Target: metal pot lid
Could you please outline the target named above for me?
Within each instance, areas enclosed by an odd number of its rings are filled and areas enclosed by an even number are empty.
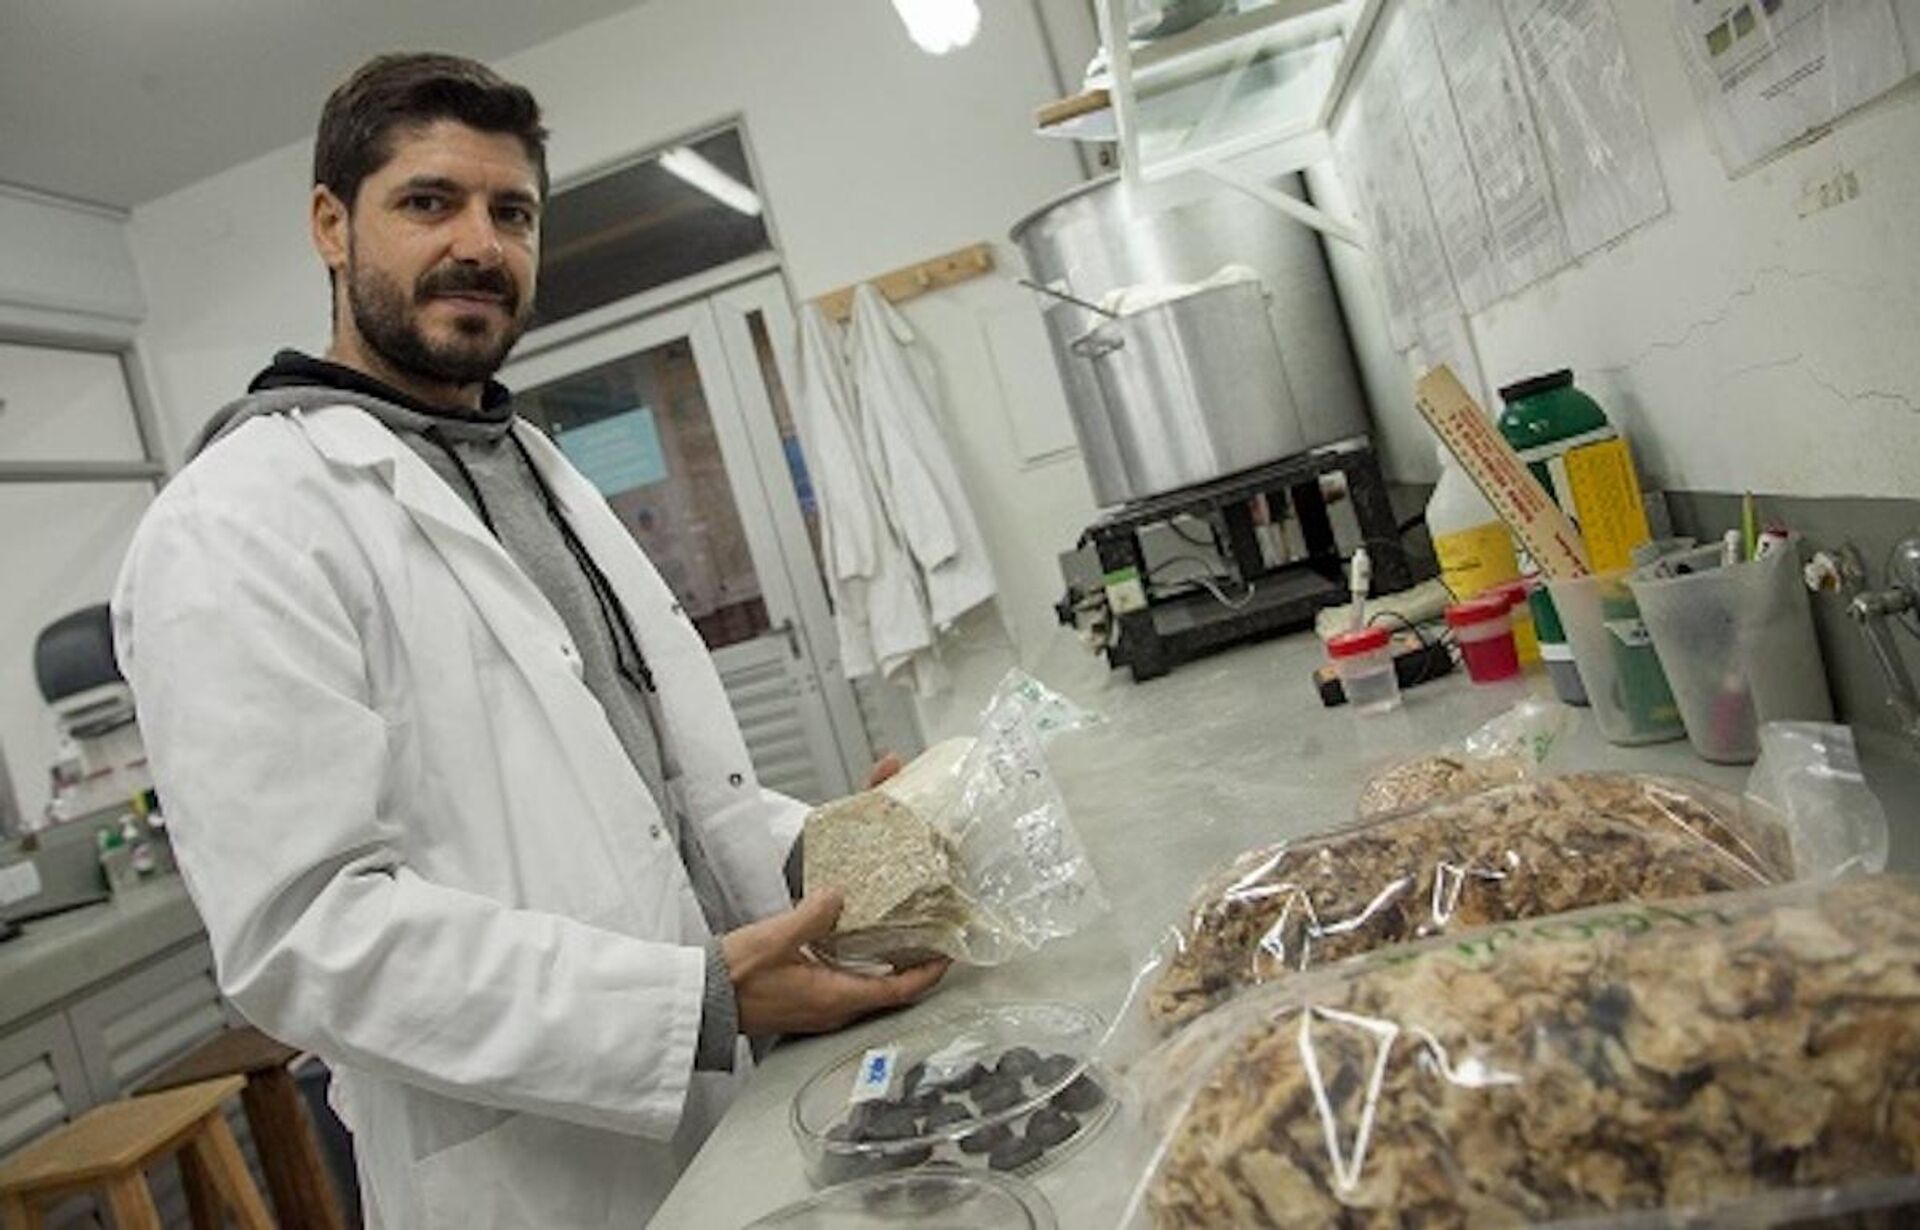
[[[1056,1230],[1058,1223],[1050,1204],[1034,1186],[1010,1175],[976,1170],[924,1168],[857,1180],[824,1190],[751,1223],[745,1230],[882,1230],[910,1226],[918,1230]]]

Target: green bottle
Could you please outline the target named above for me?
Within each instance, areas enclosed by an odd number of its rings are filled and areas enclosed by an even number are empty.
[[[1598,573],[1631,566],[1633,549],[1651,537],[1642,495],[1627,445],[1597,402],[1573,385],[1572,371],[1564,369],[1504,386],[1499,392],[1505,406],[1496,427],[1580,531],[1592,570]]]

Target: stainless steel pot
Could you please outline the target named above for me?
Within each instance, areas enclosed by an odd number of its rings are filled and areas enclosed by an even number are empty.
[[[1270,295],[1268,318],[1284,359],[1286,381],[1309,449],[1353,438],[1367,431],[1366,405],[1324,253],[1313,231],[1197,172],[1128,187],[1116,176],[1087,183],[1044,204],[1012,228],[1012,238],[1022,248],[1034,280],[1094,302],[1111,290],[1140,283],[1201,282],[1231,262],[1253,267]],[[1082,458],[1098,504],[1111,508],[1152,494],[1135,486],[1119,439],[1138,430],[1114,421],[1090,360],[1072,353],[1071,344],[1101,323],[1099,314],[1070,303],[1053,302],[1042,313],[1072,415]],[[1304,191],[1295,175],[1274,181],[1276,189],[1299,195]]]
[[[1305,451],[1308,446],[1271,324],[1265,292],[1252,281],[1208,288],[1095,326],[1070,344],[1072,353],[1091,364],[1128,489],[1136,499],[1191,485]]]

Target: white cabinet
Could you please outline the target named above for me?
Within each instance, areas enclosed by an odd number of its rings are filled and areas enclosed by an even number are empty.
[[[69,1022],[63,1014],[54,1013],[0,1035],[0,1157],[4,1157],[79,1114],[92,1104],[91,1093]],[[99,1225],[92,1202],[82,1197],[64,1201],[48,1212],[48,1230],[72,1230]]]
[[[0,1036],[0,1156],[5,1156],[77,1114],[91,1103],[90,1090],[69,1025],[63,1015],[54,1014]]]
[[[219,994],[209,947],[201,941],[129,971],[111,985],[74,1003],[68,1013],[94,1100],[105,1101],[124,1096],[157,1070],[238,1019]]]

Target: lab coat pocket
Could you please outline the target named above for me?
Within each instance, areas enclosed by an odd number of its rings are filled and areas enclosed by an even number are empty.
[[[641,1225],[672,1184],[678,1169],[669,1151],[632,1138],[530,1114],[511,1114],[494,1128],[424,1159],[416,1165],[416,1180],[427,1230],[514,1230],[525,1227],[567,1227],[573,1230],[598,1230]]]
[[[431,1230],[480,1230],[484,1227],[510,1225],[508,1201],[512,1193],[503,1189],[505,1177],[501,1164],[502,1144],[518,1114],[474,1105],[460,1108],[454,1117],[464,1122],[449,1122],[438,1114],[431,1133],[422,1130],[419,1135],[453,1139],[414,1162],[414,1185],[422,1206],[423,1225]]]

